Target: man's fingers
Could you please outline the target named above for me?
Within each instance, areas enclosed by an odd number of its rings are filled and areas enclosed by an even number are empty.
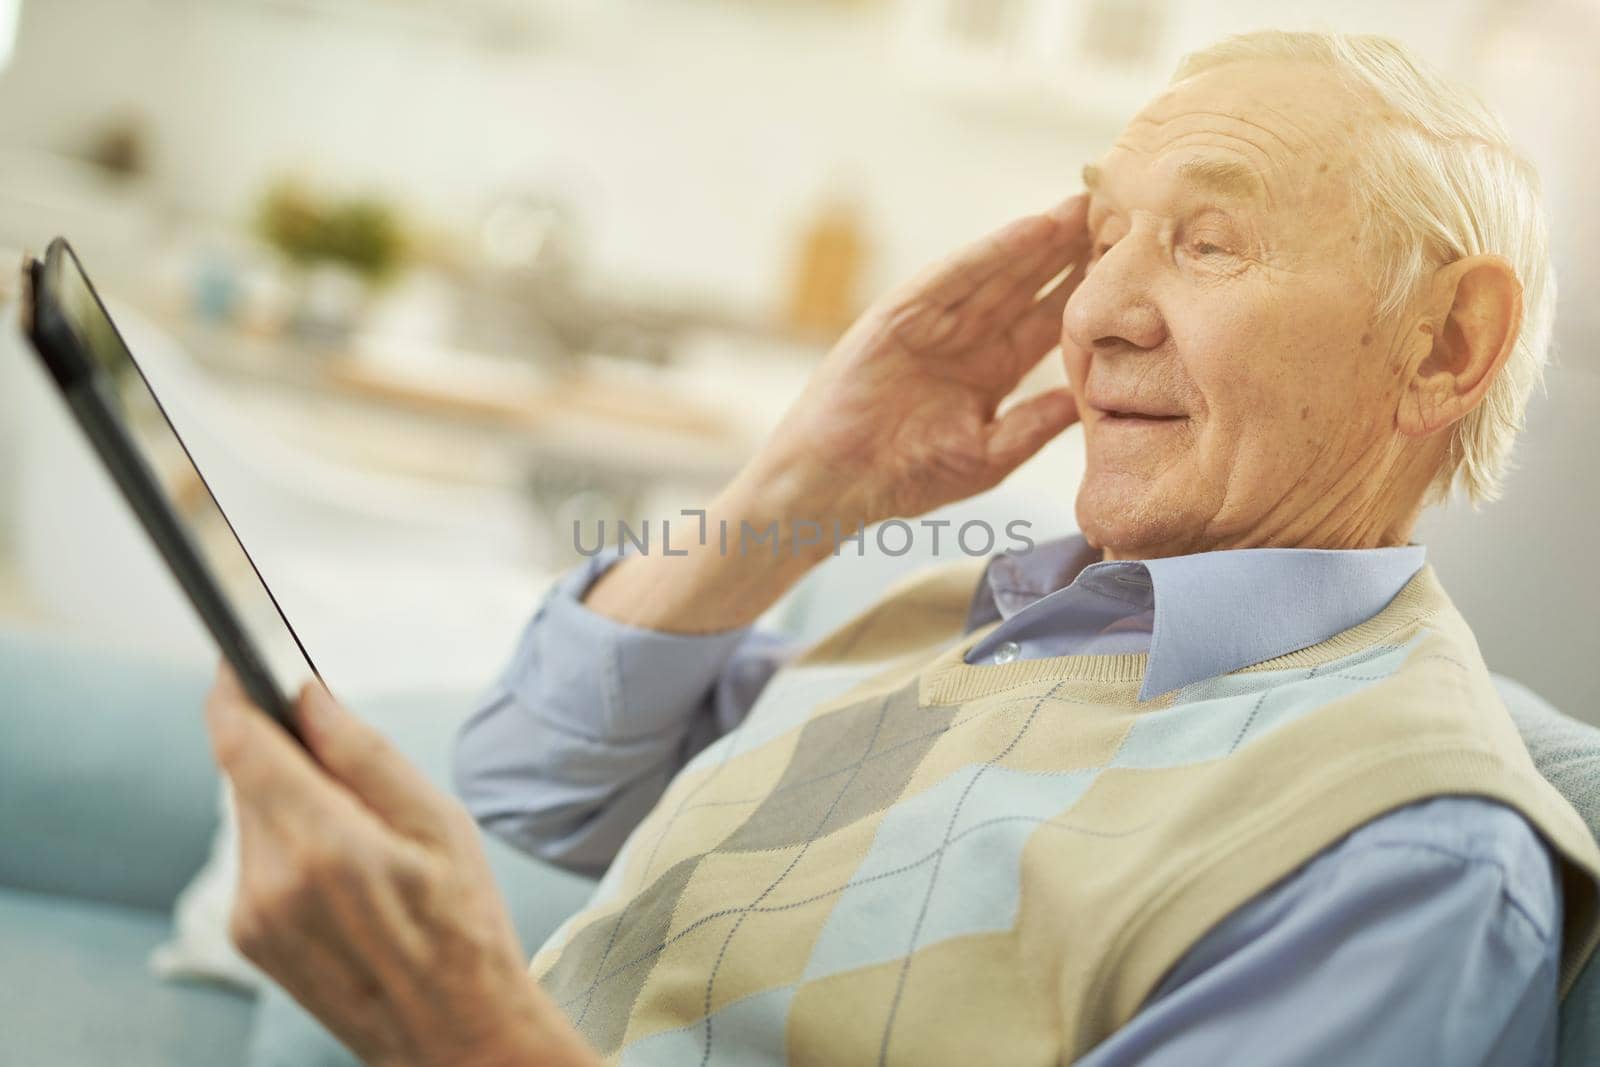
[[[246,694],[231,664],[226,658],[222,656],[219,660],[214,683],[215,688],[222,697],[245,699]]]
[[[296,704],[297,719],[306,744],[326,770],[386,823],[403,834],[430,840],[445,840],[451,829],[437,789],[377,731],[341,706],[318,681],[306,684]]]
[[[1079,195],[1065,201],[1045,213],[1058,229],[1034,256],[1019,258],[996,279],[992,279],[968,301],[973,311],[984,312],[992,305],[1017,313],[1038,298],[1042,289],[1066,270],[1084,258],[1089,249],[1089,236],[1087,228],[1087,197]],[[1010,281],[1010,286],[997,285],[998,280]]]
[[[248,701],[236,685],[232,689],[219,673],[219,681],[206,700],[205,714],[215,759],[234,786],[234,798],[242,817],[246,808],[255,808],[272,823],[325,822],[332,810],[358,811],[350,797],[323,773],[300,746],[279,725]]]
[[[1011,393],[1029,372],[1061,341],[1063,316],[1066,303],[1083,277],[1084,265],[1080,264],[1041,298],[1034,302],[1027,314],[1017,319],[999,336],[973,349],[975,364],[982,367],[985,388],[996,402]]]
[[[1059,229],[1049,241],[1027,255],[1020,255],[986,280],[966,299],[954,308],[957,314],[979,321],[990,330],[999,328],[1027,310],[1039,297],[1042,289],[1069,268],[1081,262],[1089,249],[1089,238],[1081,210],[1062,215],[1051,213]],[[987,331],[980,327],[977,336],[983,336]]]
[[[1087,263],[1080,262],[1046,294],[1034,303],[1030,309],[1007,330],[1007,341],[1019,364],[1025,369],[1030,367],[1062,339],[1064,307],[1084,277]]]
[[[213,686],[206,698],[204,712],[216,762],[239,787],[252,791],[263,776],[271,776],[280,761],[273,759],[272,745],[267,744],[264,751],[259,739],[264,732],[260,727],[267,725],[281,733],[281,729],[269,723],[265,715],[252,705],[229,664],[224,659],[219,665]]]
[[[992,470],[998,479],[1005,476],[1045,445],[1048,441],[1078,420],[1077,402],[1069,389],[1055,389],[1040,394],[1018,404],[997,418],[991,426],[987,452]]]
[[[1081,227],[1087,199],[1080,194],[1055,206],[1046,212],[1017,219],[962,249],[914,282],[909,288],[922,300],[935,305],[950,306],[969,298],[994,275],[1016,265],[1020,258],[1030,262],[1054,246],[1067,244]],[[1055,272],[1050,272],[1038,283],[1041,287]]]
[[[946,307],[956,305],[967,299],[994,275],[1021,256],[1030,255],[1044,245],[1055,231],[1054,222],[1042,215],[1031,215],[1011,222],[951,255],[911,282],[903,292],[907,297],[932,306]]]
[[[450,830],[448,808],[432,785],[374,730],[341,707],[318,682],[306,685],[295,707],[298,724],[309,754],[219,674],[219,681],[207,699],[206,714],[216,760],[232,781],[241,819],[259,812],[265,826],[282,827],[299,823],[325,827],[331,818],[364,819],[374,816],[402,834],[433,840],[445,840]]]
[[[965,356],[1013,328],[1017,320],[1030,314],[1041,297],[1040,292],[1054,280],[1082,266],[1089,248],[1082,198],[1075,198],[1051,212],[1032,217],[1031,243],[992,240],[985,245],[987,260],[968,274],[968,280],[983,278],[972,286],[944,286],[942,299],[925,288],[909,287],[897,306],[902,312],[897,333],[910,352],[931,356]]]

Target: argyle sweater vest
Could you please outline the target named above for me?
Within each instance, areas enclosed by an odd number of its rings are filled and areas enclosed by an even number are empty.
[[[1406,803],[1441,794],[1478,794],[1514,806],[1559,853],[1565,895],[1561,995],[1596,946],[1600,852],[1579,817],[1534,769],[1463,620],[1426,565],[1378,615],[1321,643],[1139,703],[1146,654],[1065,656],[969,666],[962,655],[990,629],[960,633],[982,561],[938,567],[905,583],[773,677],[743,723],[690,760],[627,840],[586,906],[557,929],[532,961],[530,970],[609,1064],[1054,1065],[1079,1057],[1131,1019],[1171,967],[1217,922],[1362,824]]]

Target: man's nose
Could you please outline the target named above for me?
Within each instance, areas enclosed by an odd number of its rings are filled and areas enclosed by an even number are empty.
[[[1122,346],[1153,350],[1165,341],[1168,333],[1151,288],[1160,265],[1154,259],[1159,253],[1153,241],[1130,233],[1111,247],[1089,271],[1067,303],[1064,315],[1064,330],[1069,341],[1084,351]]]

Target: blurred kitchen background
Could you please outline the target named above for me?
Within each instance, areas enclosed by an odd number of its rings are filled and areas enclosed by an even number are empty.
[[[1600,722],[1600,584],[1587,551],[1600,525],[1600,377],[1592,352],[1600,330],[1600,224],[1590,191],[1600,154],[1600,2],[1150,0],[0,0],[0,254],[8,262],[67,234],[153,376],[170,392],[181,432],[206,445],[217,490],[337,692],[486,684],[551,576],[573,563],[572,522],[665,516],[703,502],[755,447],[831,340],[872,295],[986,229],[1076,191],[1078,169],[1166,79],[1178,55],[1232,30],[1317,26],[1391,33],[1481,89],[1543,169],[1562,293],[1558,357],[1536,402],[1506,499],[1475,514],[1458,504],[1419,535],[1498,669],[1530,684],[1568,712]],[[211,651],[15,337],[15,272],[0,272],[0,619],[188,661]],[[1016,477],[989,505],[1033,520],[1041,537],[1068,528],[1081,454],[1070,431]]]

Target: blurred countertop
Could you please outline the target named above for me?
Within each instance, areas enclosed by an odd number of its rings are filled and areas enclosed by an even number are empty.
[[[558,462],[612,474],[718,484],[737,470],[756,443],[747,429],[692,395],[663,383],[631,383],[619,375],[573,372],[554,377],[507,358],[444,350],[387,357],[354,348],[317,348],[170,317],[159,320],[200,365],[241,387],[239,401],[329,455],[417,475],[463,482],[505,482],[525,463]]]

